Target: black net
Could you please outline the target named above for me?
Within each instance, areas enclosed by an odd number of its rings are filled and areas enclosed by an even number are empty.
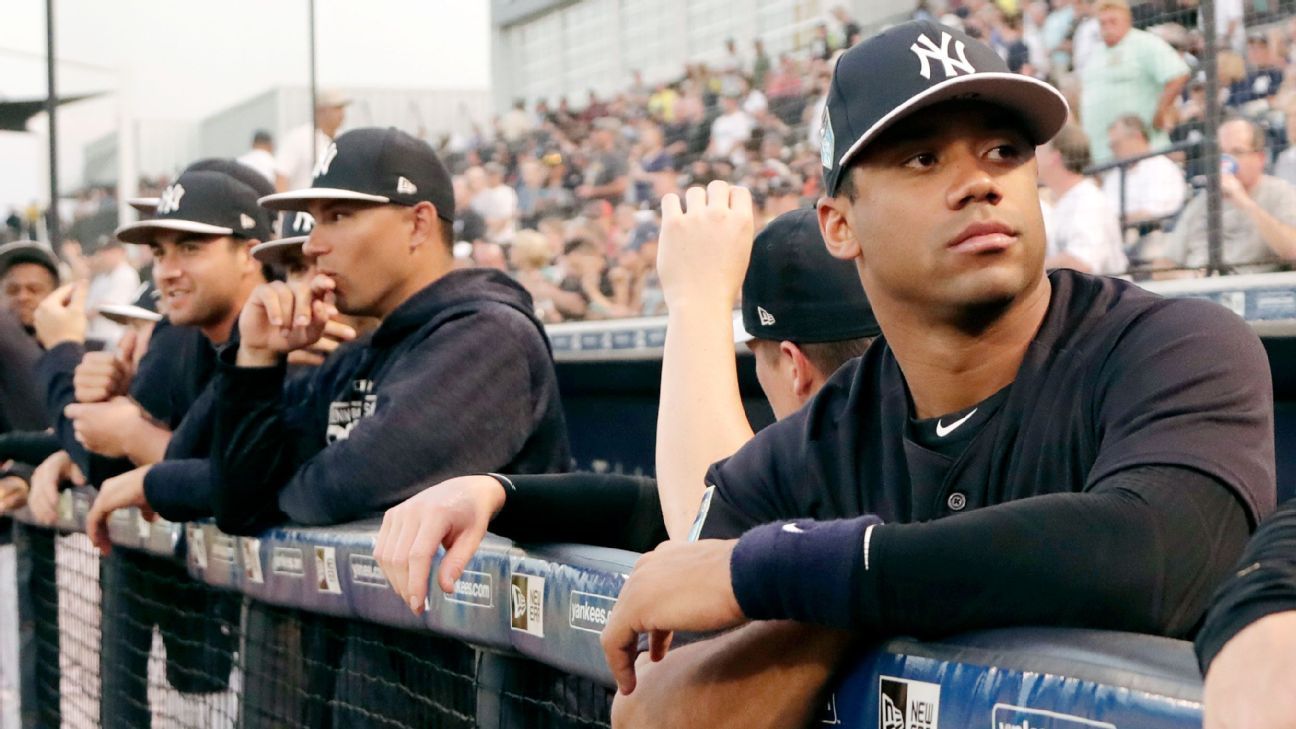
[[[34,637],[22,652],[34,680],[24,681],[23,708],[28,727],[250,727],[254,728],[385,727],[465,727],[492,726],[550,729],[609,726],[612,691],[605,686],[514,655],[492,652],[444,637],[266,604],[194,581],[178,560],[120,548],[102,559],[83,534],[65,534],[20,525],[18,532],[19,581],[23,633]]]

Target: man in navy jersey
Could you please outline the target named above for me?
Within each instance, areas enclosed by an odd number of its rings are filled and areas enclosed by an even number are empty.
[[[1228,574],[1255,523],[1274,506],[1272,395],[1265,353],[1243,321],[1207,301],[1162,299],[1125,282],[1060,270],[1046,276],[1034,147],[1049,140],[1067,119],[1066,102],[1049,86],[1009,71],[992,49],[955,30],[921,20],[897,26],[847,51],[838,61],[826,104],[822,157],[826,195],[817,205],[823,237],[834,257],[854,260],[884,336],[862,358],[844,366],[803,410],[761,432],[740,451],[709,469],[697,543],[669,542],[639,561],[603,634],[604,646],[621,691],[613,712],[617,726],[772,726],[800,724],[855,635],[932,637],[971,629],[1024,624],[1080,626],[1187,636],[1201,618],[1212,590]],[[671,632],[734,629],[723,635],[667,652]],[[636,662],[639,634],[650,634],[650,660]],[[681,213],[678,199],[663,200],[663,225]]]

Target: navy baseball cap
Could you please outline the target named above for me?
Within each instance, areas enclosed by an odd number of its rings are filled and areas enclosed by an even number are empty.
[[[748,270],[742,286],[741,330],[735,329],[735,342],[757,339],[803,343],[830,342],[878,336],[881,332],[853,263],[835,258],[829,253],[822,238],[815,209],[807,208],[784,213],[768,223],[755,238]]]
[[[18,240],[0,246],[0,276],[4,275],[14,266],[27,263],[39,265],[49,271],[56,282],[60,279],[58,267],[58,261],[52,250],[45,245],[36,241],[28,240]]]
[[[155,217],[119,227],[115,236],[125,243],[148,244],[159,231],[168,230],[215,236],[229,236],[250,240],[267,240],[272,234],[270,214],[257,204],[258,189],[235,176],[213,169],[187,170],[160,194]]]
[[[251,249],[252,256],[262,263],[275,265],[284,263],[290,254],[300,250],[314,226],[314,219],[310,214],[303,211],[285,211],[280,215],[279,230],[282,237],[258,244]]]
[[[425,142],[395,128],[370,127],[352,130],[338,136],[317,161],[312,187],[265,196],[259,202],[272,210],[306,210],[312,200],[347,200],[412,206],[425,201],[434,205],[440,218],[452,222],[454,218],[454,197],[451,177],[434,150]]]
[[[1047,143],[1066,123],[1070,109],[1061,93],[1042,81],[1010,71],[1006,62],[992,48],[957,29],[922,19],[894,26],[849,49],[839,56],[830,85],[822,121],[821,159],[825,191],[830,196],[837,194],[846,164],[870,142],[910,114],[939,103],[954,100],[979,100],[1016,111],[1035,145]]]

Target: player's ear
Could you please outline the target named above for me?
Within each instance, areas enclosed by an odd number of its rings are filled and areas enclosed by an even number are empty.
[[[821,234],[829,252],[833,257],[843,260],[852,260],[860,257],[861,251],[854,234],[850,217],[850,202],[845,196],[821,197],[816,205]]]
[[[419,201],[411,210],[413,215],[412,222],[413,228],[410,243],[411,251],[421,246],[433,246],[440,245],[440,228],[435,206],[428,201]]]
[[[795,343],[783,340],[780,344],[780,359],[790,370],[790,381],[794,395],[798,403],[804,404],[811,396],[815,390],[815,386],[819,377],[817,368],[806,356],[803,350]]]

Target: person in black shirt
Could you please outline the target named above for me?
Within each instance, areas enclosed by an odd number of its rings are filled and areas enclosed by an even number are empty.
[[[1271,381],[1260,341],[1238,317],[1207,301],[1162,299],[1125,282],[1062,270],[1044,275],[1045,240],[1032,150],[1063,126],[1069,111],[1058,92],[1028,77],[1010,75],[993,50],[957,31],[929,22],[909,22],[884,32],[841,55],[828,96],[822,156],[826,194],[817,207],[824,240],[835,257],[854,259],[884,335],[862,358],[841,369],[806,408],[761,432],[744,449],[709,469],[698,543],[668,543],[638,561],[602,638],[621,692],[613,719],[631,727],[650,718],[678,726],[704,725],[738,705],[761,709],[751,725],[802,717],[849,644],[838,630],[879,637],[901,634],[924,638],[997,625],[1065,625],[1187,636],[1200,619],[1212,589],[1226,575],[1253,525],[1273,508],[1275,488]],[[671,630],[717,630],[742,628],[665,654]],[[645,632],[659,664],[635,670],[638,636]],[[739,667],[743,678],[722,683],[708,679]],[[779,672],[752,668],[775,659]]]
[[[1296,500],[1291,500],[1262,523],[1237,566],[1236,571],[1220,589],[1194,644],[1204,676],[1204,729],[1296,729]]]

